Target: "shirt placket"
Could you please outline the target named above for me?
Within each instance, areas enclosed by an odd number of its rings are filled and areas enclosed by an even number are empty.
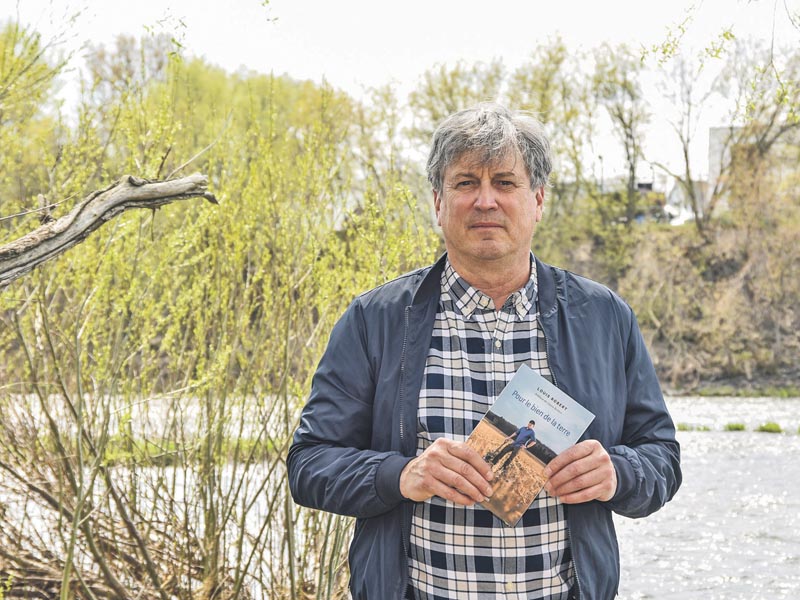
[[[513,330],[514,318],[516,314],[513,308],[515,304],[513,298],[499,312],[492,311],[495,321],[491,336],[490,346],[492,371],[492,403],[496,400],[509,380],[514,369],[513,360]],[[500,538],[502,551],[500,558],[501,563],[497,585],[497,592],[515,598],[516,586],[516,576],[517,566],[515,557],[516,547],[516,533],[503,525],[494,530]]]

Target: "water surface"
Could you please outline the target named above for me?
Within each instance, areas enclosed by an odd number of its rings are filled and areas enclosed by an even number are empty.
[[[733,600],[777,598],[800,599],[800,434],[800,399],[673,398],[668,400],[674,421],[696,427],[708,427],[712,431],[685,431],[677,434],[681,444],[684,482],[675,499],[659,512],[645,519],[633,520],[615,516],[622,556],[621,599],[716,599]],[[768,421],[778,422],[787,433],[772,434],[753,431],[757,426]],[[727,423],[743,423],[748,430],[741,432],[724,432]]]

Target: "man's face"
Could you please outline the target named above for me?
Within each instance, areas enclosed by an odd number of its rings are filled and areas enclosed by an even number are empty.
[[[537,223],[541,220],[544,195],[543,187],[532,189],[521,157],[516,153],[493,165],[480,165],[468,154],[448,166],[445,172],[442,191],[433,195],[438,224],[441,226],[447,250],[452,262],[475,271],[503,263],[515,264],[529,261],[530,243]]]

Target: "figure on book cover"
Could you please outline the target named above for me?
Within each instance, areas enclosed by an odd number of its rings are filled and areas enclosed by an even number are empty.
[[[527,425],[520,428],[515,432],[503,439],[503,445],[494,451],[487,454],[484,458],[491,466],[496,466],[504,456],[509,455],[499,469],[499,473],[504,473],[510,464],[522,448],[528,449],[536,444],[536,435],[534,430],[535,424],[535,420],[530,420]]]

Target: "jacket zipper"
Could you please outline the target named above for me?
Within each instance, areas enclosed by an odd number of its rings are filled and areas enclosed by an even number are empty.
[[[581,596],[581,587],[576,558],[573,546],[570,523],[568,516],[568,507],[563,505],[566,523],[567,536],[572,553],[572,557],[573,569],[575,577],[576,595],[576,599],[579,600]],[[560,389],[554,369],[550,367],[551,363],[548,340],[545,330],[540,321],[540,326],[545,343],[545,353],[547,358],[548,366],[553,380],[553,384]]]
[[[404,332],[400,363],[400,379],[399,402],[400,402],[399,413],[400,427],[399,431],[401,454],[404,449],[404,439],[405,435],[404,418],[405,411],[404,406],[405,371],[406,355],[408,339],[409,319],[410,306],[406,306],[404,310]],[[409,552],[408,541],[406,537],[406,530],[410,528],[410,523],[407,528],[408,512],[406,507],[402,505],[401,522],[401,537],[403,552],[407,564]],[[402,575],[402,580],[401,594],[405,595],[405,589],[408,584],[408,567]]]
[[[400,388],[399,392],[400,410],[399,416],[400,420],[400,429],[399,433],[401,446],[401,450],[403,448],[404,434],[404,396],[405,372],[405,365],[408,333],[409,321],[409,308],[411,307],[406,306],[404,312],[404,332],[400,363]]]

